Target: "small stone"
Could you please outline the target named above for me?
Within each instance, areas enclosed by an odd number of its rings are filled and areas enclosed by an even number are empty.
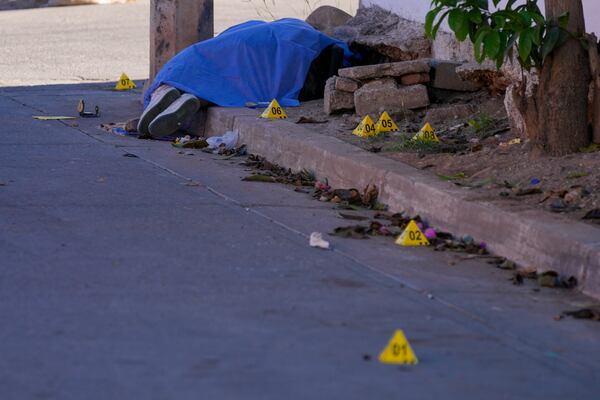
[[[336,28],[342,26],[352,18],[353,16],[335,7],[325,5],[318,8],[314,11],[306,18],[306,22],[318,30],[329,36],[332,36]]]
[[[579,203],[579,202],[583,196],[583,190],[582,188],[578,188],[568,192],[564,197],[564,202],[568,205],[573,205]]]
[[[567,207],[567,206],[563,200],[561,199],[556,199],[551,203],[550,207],[551,211],[556,212],[560,212],[564,211]]]

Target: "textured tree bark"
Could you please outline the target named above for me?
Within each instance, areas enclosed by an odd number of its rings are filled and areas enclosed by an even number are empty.
[[[539,84],[533,98],[524,99],[525,117],[530,132],[528,132],[535,152],[558,156],[574,152],[590,144],[591,137],[589,128],[588,107],[589,86],[591,78],[588,53],[577,39],[571,38],[547,58],[540,72]],[[557,17],[568,11],[570,15],[568,29],[579,39],[585,34],[585,24],[581,0],[545,0],[547,18]]]
[[[588,49],[591,77],[591,81],[589,89],[589,106],[588,119],[592,129],[592,139],[593,143],[600,144],[600,55],[598,49],[598,40],[595,34],[586,34],[586,40],[588,44]]]

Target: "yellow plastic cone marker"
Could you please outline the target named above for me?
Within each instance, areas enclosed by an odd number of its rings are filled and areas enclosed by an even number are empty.
[[[269,105],[267,109],[262,113],[260,117],[262,118],[269,119],[288,119],[287,115],[276,99],[274,99]]]
[[[353,132],[354,135],[359,136],[364,138],[369,137],[376,135],[376,131],[375,124],[368,114],[363,120],[356,128]]]
[[[440,143],[440,141],[433,128],[429,123],[426,123],[420,131],[420,132],[415,135],[412,140],[417,141]]]
[[[384,112],[381,116],[375,127],[377,135],[378,134],[388,132],[392,132],[399,131],[399,129],[395,122],[393,121],[387,112]]]
[[[407,365],[405,364],[413,365],[418,364],[418,360],[413,350],[408,342],[402,330],[397,330],[389,343],[379,356],[379,362],[386,364],[396,364]]]
[[[400,237],[396,240],[396,244],[403,246],[428,246],[431,244],[417,225],[414,220],[411,220],[407,227]]]
[[[123,72],[119,80],[116,85],[115,89],[120,91],[133,89],[137,87],[135,83],[124,73]]]

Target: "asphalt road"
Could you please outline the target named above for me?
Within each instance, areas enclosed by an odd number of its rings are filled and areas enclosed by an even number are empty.
[[[333,208],[287,186],[240,181],[248,173],[237,159],[226,159],[196,151],[181,152],[164,143],[118,137],[98,128],[99,123],[122,121],[141,112],[140,93],[116,93],[107,85],[79,85],[0,89],[0,398],[9,400],[46,399],[418,399],[597,399],[600,388],[600,332],[598,322],[553,318],[562,312],[589,304],[592,300],[570,291],[511,285],[510,272],[498,270],[482,261],[464,261],[457,254],[435,252],[428,248],[401,248],[388,239],[353,240],[331,237],[333,252],[309,248],[308,235],[314,231],[326,233],[354,222],[341,219]],[[376,358],[397,328],[405,332],[420,361],[416,366],[381,365]],[[33,120],[32,115],[71,115],[79,97],[101,106],[102,118],[60,122]]]
[[[9,11],[0,11],[0,86],[12,86],[91,81],[116,81],[124,70],[132,79],[146,79],[149,71],[149,0],[139,0],[135,3],[123,4],[62,7]],[[350,12],[356,9],[357,0],[308,1],[304,0],[216,0],[215,5],[215,32],[220,32],[230,26],[251,19],[269,20],[274,18],[291,17],[303,18],[318,5],[329,4],[336,5]]]

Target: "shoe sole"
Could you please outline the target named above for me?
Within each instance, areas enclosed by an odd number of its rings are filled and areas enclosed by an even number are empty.
[[[181,96],[180,92],[174,88],[162,94],[164,95],[151,107],[148,107],[143,113],[138,124],[138,132],[145,134],[151,133],[149,131],[150,123],[159,115]]]
[[[164,111],[151,122],[149,126],[149,131],[152,137],[157,138],[168,136],[176,132],[184,121],[196,113],[200,107],[200,103],[198,99],[190,96],[189,98],[182,102],[181,106],[170,112]]]

